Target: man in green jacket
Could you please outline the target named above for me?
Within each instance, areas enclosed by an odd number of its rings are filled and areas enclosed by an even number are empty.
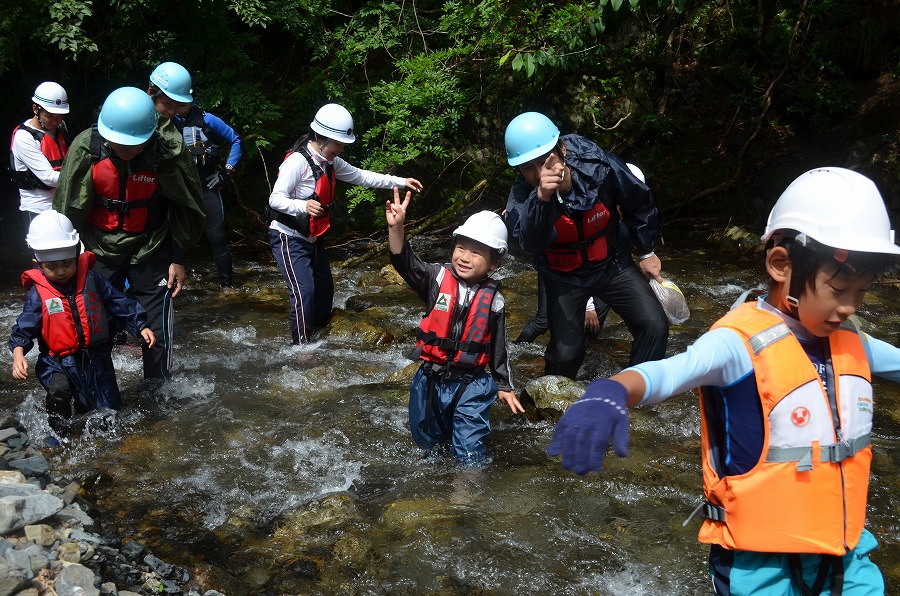
[[[53,207],[70,218],[80,233],[85,247],[97,256],[96,270],[120,290],[124,290],[127,282],[131,293],[147,311],[151,328],[158,340],[153,349],[143,346],[144,378],[168,378],[172,367],[173,312],[172,299],[180,293],[185,279],[185,251],[201,238],[204,227],[203,200],[197,171],[178,131],[171,126],[157,128],[158,116],[152,100],[145,92],[133,87],[123,87],[112,92],[104,102],[96,126],[82,132],[73,141],[61,170]]]

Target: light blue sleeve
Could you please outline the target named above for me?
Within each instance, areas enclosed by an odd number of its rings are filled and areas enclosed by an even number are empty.
[[[663,360],[646,362],[627,369],[639,373],[645,381],[646,391],[639,405],[646,405],[661,402],[674,395],[703,386],[727,387],[753,373],[752,363],[744,343],[735,331],[725,328],[720,328],[704,334],[684,352]]]
[[[882,340],[877,339],[861,332],[861,335],[872,373],[872,374],[878,377],[895,382],[900,383],[900,349]]]

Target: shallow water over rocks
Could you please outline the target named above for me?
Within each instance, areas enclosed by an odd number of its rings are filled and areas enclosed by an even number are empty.
[[[176,305],[176,377],[158,387],[140,381],[140,353],[134,341],[113,352],[126,407],[115,415],[93,415],[83,422],[83,433],[51,456],[53,468],[86,481],[102,514],[104,528],[146,543],[159,557],[192,570],[201,586],[229,594],[480,593],[629,594],[707,594],[712,591],[705,565],[707,548],[696,541],[697,521],[681,527],[700,496],[699,419],[695,394],[633,412],[630,458],[611,458],[605,474],[575,477],[545,455],[553,424],[511,415],[506,407],[493,406],[490,448],[494,463],[481,470],[459,470],[449,458],[423,458],[407,430],[406,403],[412,362],[407,358],[423,308],[413,292],[392,282],[385,255],[351,270],[334,269],[337,293],[334,322],[312,346],[289,347],[286,289],[272,261],[238,264],[239,291],[226,295],[217,290],[214,273],[201,252],[188,287]],[[666,276],[679,284],[688,299],[693,318],[672,330],[669,354],[683,349],[729,307],[742,290],[759,285],[758,257],[669,249],[662,251]],[[881,544],[874,557],[886,576],[889,594],[900,589],[900,390],[880,382],[869,525]],[[524,257],[515,254],[501,269],[512,337],[529,320],[535,309],[535,277]],[[628,356],[630,336],[619,318],[611,314],[600,339],[591,342],[581,377],[586,380],[616,372]],[[10,410],[36,438],[48,433],[37,382],[16,383],[6,372],[0,385],[0,409]],[[875,335],[896,344],[900,330],[895,288],[882,286],[868,298],[859,316]],[[517,389],[543,372],[542,343],[513,346]],[[0,289],[0,325],[8,330],[21,309],[23,294],[14,275],[5,272]],[[442,261],[450,248],[447,238],[420,238],[412,242],[429,260]],[[3,349],[0,364],[8,372],[11,356]]]

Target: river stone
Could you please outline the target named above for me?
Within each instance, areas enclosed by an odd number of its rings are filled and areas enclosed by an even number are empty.
[[[54,515],[62,509],[62,501],[58,498],[43,492],[39,492],[33,495],[23,496],[7,496],[0,498],[0,536],[23,528],[27,525],[43,520]]]
[[[385,383],[394,383],[401,384],[405,386],[409,386],[422,361],[416,360],[407,365],[403,368],[392,373],[385,378]]]
[[[584,385],[567,377],[554,375],[546,375],[530,381],[525,385],[525,391],[534,402],[538,409],[551,409],[563,412],[575,401],[584,395],[585,389]]]
[[[449,540],[452,533],[458,523],[459,507],[447,500],[427,499],[406,499],[390,503],[383,515],[383,522],[389,532],[398,533],[406,539],[420,539],[423,534],[430,536],[437,541]]]
[[[100,596],[100,592],[94,585],[94,573],[89,569],[79,564],[73,564],[63,568],[58,577],[54,587],[58,596]]]
[[[12,468],[21,471],[27,477],[38,477],[47,474],[50,468],[49,463],[43,455],[39,454],[20,459],[10,460],[9,463]]]
[[[394,340],[394,335],[387,330],[373,323],[359,314],[336,308],[325,332],[331,337],[344,338],[358,342],[363,348],[384,347],[389,346]]]
[[[26,484],[27,482],[26,478],[22,472],[18,470],[2,470],[0,473],[0,485],[7,484]]]
[[[43,524],[25,526],[24,530],[26,538],[41,546],[50,546],[55,542],[58,537],[56,532],[50,525]]]
[[[4,557],[0,557],[0,596],[11,596],[16,594],[24,588],[28,578],[25,570],[13,564]]]
[[[68,542],[59,545],[56,550],[57,554],[59,560],[71,563],[80,563],[81,559],[81,552],[79,546],[75,543]]]

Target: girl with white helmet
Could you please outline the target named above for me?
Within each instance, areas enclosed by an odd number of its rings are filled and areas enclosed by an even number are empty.
[[[411,384],[409,406],[410,430],[415,441],[429,452],[451,450],[459,463],[467,466],[482,465],[490,461],[485,442],[490,430],[489,407],[497,398],[506,404],[513,413],[523,413],[524,409],[516,397],[512,383],[505,318],[505,304],[497,281],[489,277],[499,266],[508,249],[506,225],[498,215],[490,211],[482,211],[471,216],[453,232],[454,245],[449,264],[425,263],[404,239],[404,223],[410,199],[409,191],[401,203],[399,190],[394,188],[394,201],[385,203],[391,263],[410,286],[426,302],[426,313],[418,328],[414,357],[423,361]]]
[[[123,295],[102,276],[94,271],[95,256],[90,252],[81,252],[79,235],[68,218],[49,208],[36,216],[28,227],[27,244],[33,252],[35,267],[22,274],[22,282],[28,291],[23,309],[12,330],[8,345],[13,354],[12,376],[23,381],[28,377],[28,363],[25,357],[37,340],[40,351],[35,368],[36,377],[47,392],[46,405],[50,427],[60,437],[66,436],[71,415],[103,408],[119,409],[122,404],[111,357],[111,328],[116,323],[150,346],[155,345],[155,337],[148,325],[146,312],[138,302]]]
[[[37,86],[32,97],[32,117],[15,128],[12,134],[10,164],[13,179],[19,189],[20,207],[28,223],[39,213],[51,207],[59,176],[59,171],[68,149],[68,141],[64,118],[69,112],[69,104],[66,91],[57,83],[47,81]]]
[[[324,234],[331,225],[331,210],[334,204],[336,180],[373,188],[407,187],[421,193],[422,184],[416,179],[377,173],[355,167],[340,157],[346,145],[356,140],[352,116],[342,105],[330,103],[319,108],[310,126],[310,131],[299,138],[282,163],[269,200],[266,214],[270,221],[268,235],[270,247],[287,285],[290,303],[289,319],[293,345],[307,343],[313,331],[327,325],[332,309],[334,287],[328,256],[325,249]]]
[[[751,302],[740,302],[685,352],[661,361],[641,363],[608,379],[596,380],[559,420],[547,454],[561,455],[563,466],[579,474],[601,469],[609,441],[621,457],[628,453],[628,407],[655,403],[700,386],[703,500],[688,520],[699,513],[703,518],[698,540],[710,545],[709,567],[717,595],[884,594],[883,576],[868,556],[878,543],[865,527],[867,494],[872,456],[873,376],[900,383],[900,349],[860,331],[851,318],[879,275],[893,265],[899,252],[882,197],[872,181],[856,172],[834,166],[807,171],[788,186],[771,211],[764,235],[769,294]]]

